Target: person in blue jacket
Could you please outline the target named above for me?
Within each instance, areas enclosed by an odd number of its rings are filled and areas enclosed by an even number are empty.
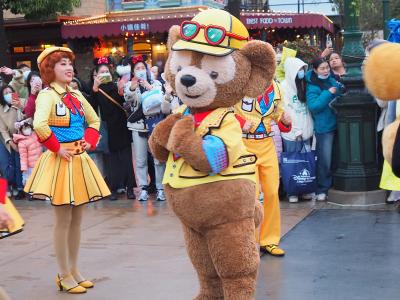
[[[317,163],[317,181],[318,185],[317,192],[317,200],[321,201],[325,201],[327,197],[327,193],[332,184],[332,153],[337,122],[335,112],[331,105],[335,98],[342,94],[344,90],[344,86],[335,79],[332,75],[329,64],[324,58],[317,57],[312,62],[312,70],[308,71],[306,75],[306,100],[308,108],[312,115],[314,122],[314,127],[316,139],[316,153],[318,158]]]

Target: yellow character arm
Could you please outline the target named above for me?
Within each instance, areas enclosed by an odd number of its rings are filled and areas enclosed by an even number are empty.
[[[52,132],[48,124],[48,121],[50,117],[53,103],[54,103],[53,99],[54,95],[50,92],[45,90],[39,93],[36,100],[36,106],[33,123],[34,129],[39,138],[40,141],[45,141],[51,136]]]
[[[284,104],[284,95],[281,87],[278,82],[274,82],[274,91],[275,95],[274,98],[276,99],[274,104],[275,106],[275,110],[274,115],[273,117],[275,122],[278,124],[282,116],[285,111]]]
[[[38,136],[40,142],[52,152],[58,152],[60,148],[60,144],[56,137],[52,132],[50,128],[48,123],[51,116],[52,106],[55,105],[54,99],[55,95],[51,91],[43,90],[38,95],[36,102],[36,107],[33,124],[35,132]]]
[[[248,132],[253,132],[257,129],[261,122],[261,118],[253,109],[252,113],[246,113],[246,115],[242,109],[242,101],[241,101],[234,106],[234,111],[238,118],[239,119],[244,122],[248,121],[252,123],[251,127]],[[251,99],[253,101],[253,105],[255,105],[254,103],[255,99],[250,98],[246,97],[247,101]]]

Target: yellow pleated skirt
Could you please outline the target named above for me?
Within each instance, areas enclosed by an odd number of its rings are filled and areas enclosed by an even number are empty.
[[[9,198],[6,198],[4,206],[5,211],[8,213],[12,220],[12,224],[11,224],[5,228],[0,228],[0,239],[13,235],[22,231],[23,230],[24,222],[23,218],[21,216]]]
[[[86,152],[74,155],[71,161],[67,161],[52,151],[47,151],[42,154],[33,171],[31,176],[25,186],[24,192],[30,194],[33,199],[50,200],[52,204],[57,206],[62,205],[71,205],[76,206],[99,200],[111,194],[100,172],[95,164]]]

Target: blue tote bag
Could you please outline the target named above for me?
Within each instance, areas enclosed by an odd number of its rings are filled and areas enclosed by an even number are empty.
[[[285,189],[288,195],[301,195],[315,192],[317,188],[316,173],[316,158],[315,151],[300,151],[298,152],[282,152],[281,157],[281,171],[282,181]]]

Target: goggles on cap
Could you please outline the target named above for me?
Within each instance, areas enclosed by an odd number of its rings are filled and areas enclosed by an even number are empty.
[[[220,26],[214,25],[201,25],[194,21],[184,21],[181,25],[180,32],[181,38],[187,41],[194,39],[199,33],[200,29],[204,29],[204,33],[206,41],[211,45],[215,46],[221,44],[224,40],[226,36],[242,41],[249,41],[250,39],[249,37],[245,37],[226,31],[226,29]]]

